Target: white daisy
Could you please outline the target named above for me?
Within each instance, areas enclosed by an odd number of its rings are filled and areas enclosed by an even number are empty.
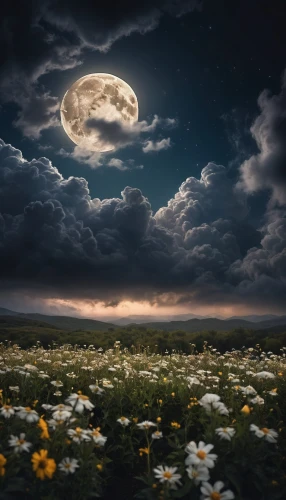
[[[161,432],[157,430],[158,431],[153,432],[151,436],[153,440],[154,439],[159,439],[163,437],[163,436],[162,432]]]
[[[90,390],[94,393],[98,395],[102,395],[103,392],[105,392],[103,388],[102,390],[98,385],[89,385]]]
[[[97,446],[104,446],[105,443],[107,439],[108,438],[104,436],[99,432],[100,428],[95,428],[97,429],[89,430],[87,431],[88,435],[90,435]]]
[[[19,437],[12,435],[10,437],[9,442],[8,440],[9,446],[14,448],[14,452],[17,453],[24,451],[28,452],[31,450],[29,450],[32,445],[32,443],[26,441],[25,438],[25,433],[21,433]]]
[[[127,418],[123,416],[121,417],[118,419],[117,418],[117,422],[118,422],[124,427],[128,426],[130,422],[131,421]]]
[[[219,457],[215,454],[208,453],[215,447],[211,444],[206,445],[203,441],[200,441],[198,445],[192,440],[185,449],[186,453],[188,453],[188,457],[184,460],[186,465],[202,465],[208,468],[213,468],[215,464],[214,461]]]
[[[69,429],[67,432],[68,436],[75,442],[79,444],[80,443],[86,441],[90,441],[91,439],[89,435],[88,436],[88,431],[85,430],[79,427],[76,427],[76,429]]]
[[[255,396],[257,393],[257,392],[253,387],[249,385],[250,386],[248,386],[241,388],[241,392],[246,395],[251,395]]]
[[[94,405],[89,401],[89,397],[81,394],[72,393],[65,401],[68,403],[70,403],[74,410],[75,411],[79,413],[83,413],[84,409],[90,410],[91,411],[94,407]]]
[[[39,419],[38,413],[34,410],[29,407],[18,407],[19,409],[17,416],[21,419],[26,421],[30,423],[37,422]]]
[[[263,405],[264,403],[264,399],[258,395],[255,398],[251,399],[251,403],[254,404]]]
[[[210,477],[208,468],[203,466],[197,466],[189,465],[189,467],[185,469],[187,473],[189,478],[194,481],[195,485],[197,485],[201,482],[204,481],[208,481]]]
[[[266,371],[262,371],[260,372],[255,374],[254,376],[258,378],[262,378],[266,379],[275,378],[275,375],[273,373]]]
[[[220,438],[221,439],[229,440],[230,441],[233,436],[234,436],[236,432],[235,429],[234,429],[230,427],[223,427],[225,428],[220,427],[222,428],[217,428],[215,431],[216,433]]]
[[[177,489],[177,483],[180,487],[182,484],[180,481],[181,475],[177,473],[176,474],[177,468],[178,467],[171,467],[159,465],[159,466],[153,469],[155,477],[162,483],[166,482],[170,484],[170,488],[173,489]]]
[[[270,391],[268,391],[268,394],[272,396],[278,396],[277,389],[275,389],[277,388],[273,389]]]
[[[234,493],[230,490],[226,490],[225,492],[221,493],[222,488],[224,487],[224,483],[221,481],[217,481],[213,486],[209,483],[208,482],[204,482],[201,487],[202,497],[201,495],[201,500],[231,500],[235,498]]]
[[[15,412],[12,405],[6,405],[6,404],[1,407],[0,412],[3,417],[7,419],[14,415]]]
[[[142,422],[138,424],[138,423],[136,424],[138,428],[142,430],[146,430],[153,426],[156,427],[157,425],[151,421],[144,421]]]
[[[278,433],[273,429],[269,429],[265,427],[264,428],[260,428],[257,426],[253,424],[250,425],[250,430],[255,433],[256,436],[260,438],[265,438],[265,440],[272,443],[276,443],[277,441]]]
[[[52,381],[50,382],[53,386],[58,387],[62,387],[64,385],[62,381],[58,380],[54,380],[56,381]]]
[[[71,417],[72,413],[68,411],[64,410],[56,410],[52,415],[53,419],[57,421],[63,421],[67,420]]]
[[[58,469],[59,467],[60,471],[66,474],[73,474],[79,466],[78,464],[78,460],[74,459],[70,459],[69,457],[65,457],[58,465]]]

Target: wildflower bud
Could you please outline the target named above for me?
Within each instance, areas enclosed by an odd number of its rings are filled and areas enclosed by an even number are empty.
[[[245,415],[249,415],[251,410],[250,409],[248,405],[244,405],[244,406],[241,410],[241,412],[245,414]]]
[[[171,395],[173,397],[175,397],[175,392],[172,392]]]
[[[103,467],[102,464],[97,464],[96,467],[99,471],[102,471]]]
[[[155,483],[153,483],[152,488],[155,489],[157,488],[157,484]]]
[[[156,421],[159,423],[160,423],[162,419],[160,418],[162,417],[157,417]]]
[[[158,402],[160,405],[164,402],[163,401],[162,399],[159,399]]]

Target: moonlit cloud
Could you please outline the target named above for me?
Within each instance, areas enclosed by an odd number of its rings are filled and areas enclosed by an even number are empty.
[[[132,159],[130,159],[124,162],[121,160],[117,158],[111,158],[106,165],[108,167],[113,167],[119,170],[124,171],[132,169],[138,169],[140,170],[144,168],[144,166],[142,165],[134,165],[134,160]]]
[[[151,121],[145,120],[131,123],[118,120],[111,121],[95,118],[90,118],[86,120],[85,125],[90,131],[95,130],[99,136],[99,141],[102,141],[113,144],[115,149],[120,149],[131,145],[142,144],[144,153],[150,151],[152,147],[157,149],[152,149],[158,151],[169,147],[170,139],[164,139],[161,141],[156,142],[144,139],[146,133],[147,134],[153,133],[158,129],[168,129],[176,127],[178,123],[175,119],[167,118],[162,118],[155,114],[154,117]],[[148,149],[144,152],[144,148]]]
[[[171,147],[171,142],[170,138],[167,138],[157,141],[148,140],[145,142],[143,147],[142,150],[144,153],[155,152],[168,149]]]
[[[271,95],[269,91],[265,90],[259,96],[258,102],[261,112],[254,122],[251,128],[251,132],[259,150],[259,153],[253,155],[242,164],[240,168],[240,180],[237,188],[242,189],[248,193],[253,193],[261,191],[269,191],[271,196],[271,206],[277,204],[281,206],[286,205],[286,145],[285,141],[286,121],[286,72],[283,73],[281,92],[277,95]]]

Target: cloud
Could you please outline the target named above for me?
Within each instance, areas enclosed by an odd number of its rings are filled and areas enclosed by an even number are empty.
[[[284,72],[282,79],[282,85],[280,94],[272,96],[268,90],[264,90],[260,95],[258,99],[258,103],[261,113],[255,120],[251,128],[251,132],[259,151],[258,153],[253,155],[242,164],[240,168],[240,178],[237,187],[248,193],[253,193],[261,191],[269,191],[271,198],[270,203],[271,207],[276,205],[283,206],[286,202],[286,145],[285,141],[286,123],[286,72]]]
[[[171,147],[170,138],[166,138],[159,141],[156,141],[148,140],[145,142],[143,147],[142,150],[144,153],[153,152],[157,152],[163,150],[169,149]]]
[[[104,52],[108,51],[114,42],[123,37],[130,36],[132,33],[137,32],[144,34],[156,28],[161,18],[166,14],[179,17],[195,10],[201,10],[202,2],[198,0],[147,0],[135,2],[132,0],[125,0],[125,2],[116,4],[111,0],[106,0],[103,5],[94,6],[93,0],[83,0],[79,9],[77,0],[61,0],[56,2],[44,2],[42,13],[44,19],[52,26],[60,30],[74,33],[82,42],[85,47]]]
[[[124,171],[132,169],[142,169],[145,167],[142,165],[134,166],[134,160],[132,159],[130,159],[125,162],[117,158],[111,158],[106,165],[109,167],[113,167],[119,170]]]
[[[91,152],[85,149],[78,146],[75,146],[74,150],[70,152],[66,151],[64,148],[60,148],[56,153],[56,154],[65,158],[69,158],[80,163],[86,164],[93,169],[99,168],[99,167],[103,166],[103,155],[98,152]]]
[[[143,134],[152,133],[158,128],[165,128],[169,129],[177,126],[177,120],[169,118],[161,118],[157,115],[154,115],[154,117],[149,124],[147,120],[132,123],[120,121],[118,120],[110,121],[102,119],[90,118],[85,122],[85,126],[90,130],[95,130],[98,138],[98,142],[105,142],[113,145],[115,149],[118,149],[138,143],[143,145],[143,152],[145,147],[147,147],[147,153],[149,150],[146,139],[143,139]],[[168,141],[170,142],[170,139],[163,139],[163,142],[156,143],[157,150],[166,149]],[[87,144],[87,150],[88,148],[88,142]]]
[[[82,0],[79,7],[77,0],[35,0],[21,4],[16,0],[11,0],[1,5],[0,36],[1,49],[0,60],[1,65],[0,88],[0,96],[3,103],[15,103],[19,109],[14,125],[21,130],[23,135],[32,139],[39,138],[43,131],[59,124],[57,114],[59,99],[41,84],[41,77],[53,71],[64,71],[82,64],[85,52],[89,50],[107,51],[117,40],[136,32],[144,34],[156,28],[161,18],[165,15],[179,16],[201,8],[201,3],[197,0],[146,0],[142,1],[126,0],[117,4],[110,0],[95,5],[94,0]]]
[[[55,97],[51,96],[48,91],[38,95],[34,88],[30,88],[30,92],[25,92],[26,96],[20,93],[14,97],[14,102],[19,105],[20,109],[17,114],[17,118],[13,123],[15,127],[20,129],[27,138],[34,139],[39,139],[43,130],[53,127],[60,126],[60,122],[55,114],[60,105],[58,99]]]
[[[148,200],[138,188],[127,186],[121,193],[121,197],[108,199],[91,198],[87,181],[83,178],[71,177],[65,179],[46,157],[26,161],[20,151],[0,140],[0,296],[7,297],[17,292],[44,299],[49,297],[66,299],[102,301],[106,304],[147,300],[151,305],[214,304],[244,304],[284,308],[286,293],[286,265],[285,256],[286,240],[285,211],[267,213],[265,225],[259,230],[249,224],[246,194],[237,188],[225,167],[210,162],[203,170],[200,178],[189,177],[181,185],[174,197],[154,214]]]

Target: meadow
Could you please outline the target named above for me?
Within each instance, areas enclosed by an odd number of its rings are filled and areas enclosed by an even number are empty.
[[[280,349],[279,355],[264,351],[258,346],[221,353],[205,342],[202,352],[195,352],[195,345],[190,343],[188,355],[174,350],[159,354],[147,348],[124,348],[117,340],[111,350],[93,346],[80,347],[69,345],[44,347],[39,343],[24,350],[16,344],[1,342],[0,350],[0,499],[6,500],[18,498],[52,500],[97,498],[123,500],[135,499],[150,500],[180,499],[209,500],[283,500],[286,496],[286,348]]]

